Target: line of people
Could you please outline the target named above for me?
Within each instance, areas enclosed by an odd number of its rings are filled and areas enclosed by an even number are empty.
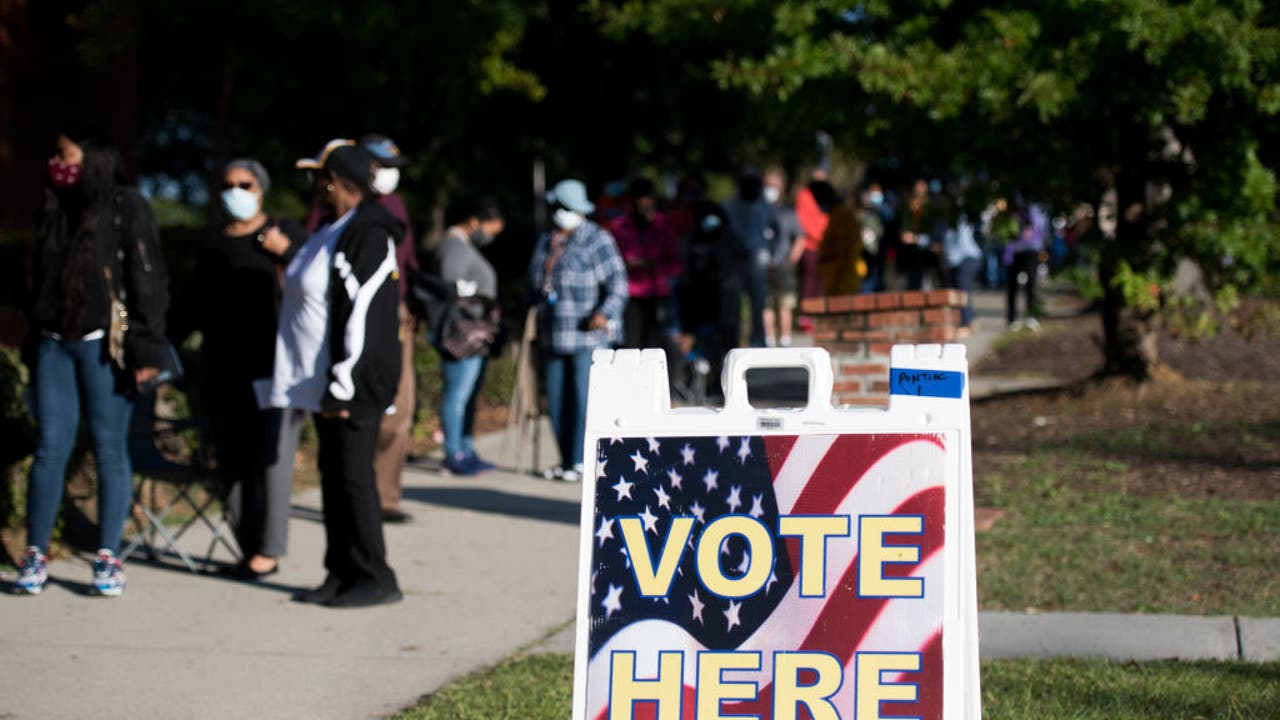
[[[271,180],[262,164],[250,159],[234,160],[223,169],[221,200],[224,222],[209,233],[190,292],[199,310],[185,326],[165,327],[170,288],[154,217],[146,200],[125,182],[119,154],[100,134],[69,130],[60,135],[49,163],[47,212],[32,252],[29,363],[34,375],[34,410],[40,434],[29,483],[28,543],[16,585],[21,592],[39,594],[47,581],[47,552],[83,401],[99,476],[99,542],[90,591],[103,596],[120,596],[126,585],[119,550],[132,494],[128,436],[131,408],[171,366],[172,342],[201,329],[205,388],[219,472],[232,483],[228,509],[245,560],[231,574],[252,581],[276,572],[286,548],[294,456],[302,421],[310,414],[317,430],[326,540],[324,581],[295,599],[335,607],[359,607],[398,601],[402,595],[386,557],[382,522],[408,519],[399,509],[399,479],[414,400],[407,333],[414,327],[405,310],[403,273],[417,263],[403,204],[394,194],[395,169],[404,162],[396,146],[384,137],[331,141],[317,156],[297,163],[313,183],[317,207],[307,228],[263,211]]]

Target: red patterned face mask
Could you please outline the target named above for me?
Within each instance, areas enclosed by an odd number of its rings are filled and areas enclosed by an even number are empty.
[[[64,188],[72,187],[79,183],[82,173],[82,165],[70,165],[57,158],[51,158],[48,162],[48,170],[50,179],[55,187]]]

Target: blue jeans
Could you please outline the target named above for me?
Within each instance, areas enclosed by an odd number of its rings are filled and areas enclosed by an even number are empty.
[[[968,297],[965,307],[961,311],[961,326],[967,327],[971,325],[974,319],[973,300],[973,290],[977,276],[982,269],[983,259],[971,257],[965,259],[958,265],[951,269],[951,286],[967,293]]]
[[[117,389],[116,371],[107,358],[103,340],[83,341],[66,341],[44,338],[39,346],[35,390],[35,412],[39,430],[39,439],[29,479],[27,511],[27,544],[46,552],[64,490],[66,468],[74,446],[83,404],[96,462],[98,482],[99,547],[118,553],[132,495],[132,473],[128,447],[129,422],[133,400]]]
[[[549,351],[544,353],[543,360],[546,393],[550,418],[556,437],[563,468],[567,469],[584,462],[584,446],[585,420],[589,370],[593,349],[582,349],[569,354],[562,354]]]
[[[476,401],[486,362],[485,356],[475,356],[457,360],[442,359],[443,385],[441,412],[441,421],[446,457],[453,457],[460,453],[469,455],[474,452],[473,441]]]

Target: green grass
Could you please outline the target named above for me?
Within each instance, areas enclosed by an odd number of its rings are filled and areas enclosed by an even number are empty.
[[[983,663],[983,716],[988,720],[1133,720],[1145,719],[1260,720],[1275,718],[1280,710],[1280,663],[1259,664],[1210,662],[1180,663],[1175,662],[1123,663],[1101,660],[1002,660]],[[414,707],[396,716],[398,720],[561,720],[571,715],[572,655],[521,655],[462,679],[429,696]]]
[[[494,667],[461,679],[426,697],[417,705],[395,716],[396,720],[535,720],[541,718],[564,720],[571,713],[573,656],[566,654],[518,656],[507,660]]]
[[[985,609],[1022,609],[1280,616],[1280,514],[1280,502],[1252,502],[1222,499],[1149,498],[1127,494],[1123,486],[1126,464],[1118,460],[1075,456],[1069,452],[1036,451],[980,478],[975,487],[978,505],[1004,509],[1007,514],[989,531],[977,534],[979,603]]]

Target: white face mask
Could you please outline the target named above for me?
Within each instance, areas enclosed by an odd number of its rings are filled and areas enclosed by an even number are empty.
[[[770,204],[776,204],[779,200],[781,196],[781,192],[780,189],[774,186],[766,186],[763,190],[763,198]]]
[[[372,188],[374,192],[380,195],[387,195],[392,193],[397,189],[400,176],[400,172],[398,168],[379,168],[375,172],[372,184]]]
[[[581,225],[585,220],[584,216],[566,209],[560,208],[555,211],[553,215],[553,222],[559,229],[567,231],[572,231]]]
[[[258,213],[260,206],[259,197],[251,191],[238,187],[233,187],[221,192],[221,198],[223,206],[231,217],[240,221],[246,221],[252,218]]]

